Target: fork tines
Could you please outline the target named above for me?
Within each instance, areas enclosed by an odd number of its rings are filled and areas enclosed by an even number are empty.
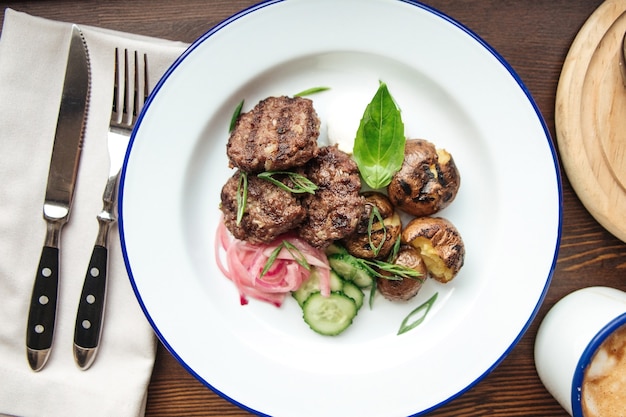
[[[132,128],[149,94],[147,55],[142,53],[143,59],[139,59],[139,55],[137,51],[132,52],[132,63],[129,63],[129,53],[128,49],[121,50],[115,47],[115,61],[114,88],[111,119],[111,125],[116,125],[121,128]]]

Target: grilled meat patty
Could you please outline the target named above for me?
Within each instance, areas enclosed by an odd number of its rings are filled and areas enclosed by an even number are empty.
[[[283,96],[267,98],[261,101],[250,111],[240,115],[230,136],[227,145],[227,152],[230,167],[236,167],[244,171],[252,173],[286,170],[302,165],[317,155],[318,149],[317,141],[320,131],[320,121],[313,107],[311,100],[299,97],[293,98]]]
[[[244,214],[238,226],[236,221],[238,208],[237,197],[241,172],[237,171],[224,185],[221,192],[221,209],[224,215],[224,221],[227,228],[235,238],[255,243],[269,243],[278,236],[297,227],[306,218],[306,211],[294,194],[282,189],[266,180],[258,178],[254,175],[248,175],[247,192],[247,199]]]
[[[345,237],[354,232],[364,209],[364,199],[359,193],[361,186],[358,168],[355,162],[345,153],[341,151],[335,146],[321,147],[318,155],[299,171],[319,187],[313,195],[308,194],[303,197],[302,203],[307,213],[306,219],[299,227],[298,234],[314,247],[325,248],[334,241]]]

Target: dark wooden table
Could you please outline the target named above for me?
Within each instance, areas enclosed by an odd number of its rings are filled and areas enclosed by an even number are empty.
[[[605,285],[626,290],[626,245],[603,229],[586,211],[563,173],[564,209],[562,240],[556,271],[545,301],[532,325],[510,355],[487,377],[463,395],[430,414],[434,416],[527,417],[568,416],[543,387],[535,371],[533,359],[533,346],[538,325],[549,308],[559,299],[573,290],[590,285]],[[588,17],[602,2],[598,0],[542,0],[520,1],[485,0],[425,0],[428,4],[461,22],[474,31],[498,51],[518,73],[534,97],[554,137],[554,116],[555,94],[561,69],[570,45],[578,31]],[[42,17],[99,26],[118,30],[190,42],[222,20],[253,3],[249,0],[140,0],[40,1],[0,1],[0,8],[9,7]],[[250,414],[221,398],[188,374],[163,347],[159,346],[155,367],[148,393],[147,416],[246,416]],[[532,268],[532,265],[520,265],[519,268]]]

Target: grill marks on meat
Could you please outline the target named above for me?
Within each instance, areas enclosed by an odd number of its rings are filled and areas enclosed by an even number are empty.
[[[312,246],[322,249],[334,241],[353,233],[361,216],[364,206],[364,199],[359,194],[361,184],[357,165],[350,157],[335,146],[318,148],[317,141],[319,135],[320,121],[309,99],[299,97],[293,98],[283,96],[265,98],[250,111],[240,115],[227,143],[227,152],[230,167],[239,169],[223,187],[221,195],[221,208],[226,226],[235,238],[255,243],[269,243],[284,232],[295,231]],[[305,176],[319,187],[314,194],[293,194],[255,175],[265,171],[293,171]],[[247,203],[241,222],[237,225],[237,196],[241,171],[248,173]]]
[[[316,248],[324,249],[334,241],[344,238],[354,232],[365,208],[365,200],[360,194],[361,183],[356,163],[346,154],[333,146],[320,148],[319,155],[297,171],[308,178],[319,187],[314,194],[294,194],[252,174],[248,174],[247,201],[243,217],[238,226],[236,222],[238,206],[237,197],[239,186],[240,171],[236,172],[227,182],[221,190],[221,209],[224,215],[225,225],[235,238],[253,243],[269,243],[280,235],[295,230],[299,236]],[[285,185],[293,186],[288,179],[284,178]]]
[[[317,139],[320,132],[320,121],[313,107],[311,100],[299,97],[293,98],[282,96],[280,97],[269,97],[261,101],[250,111],[240,115],[227,143],[227,151],[230,167],[236,167],[244,171],[251,173],[286,170],[303,165],[318,154]]]
[[[301,173],[307,177],[319,187],[313,195],[304,195],[302,203],[307,213],[307,218],[299,227],[298,234],[313,246],[319,248],[325,248],[334,241],[346,237],[354,232],[364,209],[365,201],[359,193],[361,186],[358,168],[355,162],[345,153],[334,146],[320,148],[319,155],[302,168]]]
[[[269,243],[280,235],[297,227],[306,218],[306,212],[304,208],[293,194],[265,180],[252,175],[248,175],[247,195],[247,202],[242,220],[238,226],[236,221],[238,208],[237,197],[239,185],[240,171],[237,171],[222,188],[221,197],[221,209],[224,215],[225,225],[235,238],[253,243]]]

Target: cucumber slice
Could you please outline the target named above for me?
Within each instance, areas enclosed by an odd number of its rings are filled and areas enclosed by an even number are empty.
[[[374,279],[367,270],[363,269],[359,269],[356,274],[352,280],[352,282],[358,286],[360,288],[369,288],[373,285]]]
[[[374,278],[373,278],[368,270],[364,268],[362,264],[360,264],[356,258],[347,253],[336,253],[328,256],[328,260],[331,268],[341,276],[345,280],[354,282],[359,288],[367,288],[372,286]]]
[[[320,334],[332,336],[342,333],[352,322],[357,313],[356,305],[354,300],[341,292],[333,292],[326,298],[318,292],[310,295],[303,306],[303,317],[305,322],[309,325],[311,329]]]
[[[313,267],[310,274],[309,278],[301,284],[301,286],[295,291],[291,294],[302,308],[304,303],[311,294],[320,291],[320,273],[319,268]],[[334,271],[330,271],[330,291],[342,291],[344,282]]]
[[[354,300],[357,308],[357,310],[361,308],[363,304],[364,300],[364,294],[362,290],[358,286],[351,282],[345,281],[343,288],[343,293]]]
[[[344,286],[345,282],[336,272],[331,270],[330,273],[330,290],[333,291],[338,292],[342,291]]]
[[[356,267],[350,258],[343,255],[343,253],[336,253],[328,256],[328,260],[331,267],[336,273],[346,280],[351,281],[353,277],[356,273]]]
[[[347,253],[347,250],[343,247],[335,243],[332,243],[332,244],[328,246],[325,252],[327,256],[329,256],[335,254],[340,254]]]

